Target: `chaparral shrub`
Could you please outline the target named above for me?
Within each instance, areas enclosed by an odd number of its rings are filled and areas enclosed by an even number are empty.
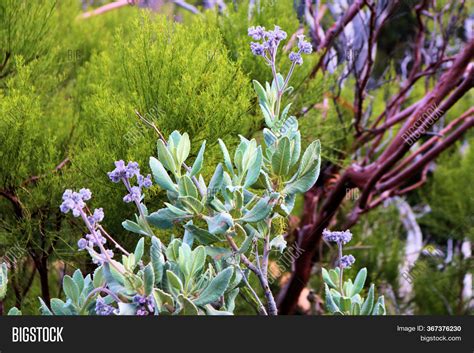
[[[313,186],[319,176],[320,160],[320,143],[317,139],[302,152],[301,136],[296,119],[290,115],[291,104],[282,107],[281,97],[293,89],[289,84],[293,72],[303,61],[302,55],[312,53],[312,46],[300,35],[296,50],[288,54],[292,65],[285,77],[276,71],[275,60],[280,44],[288,35],[276,25],[274,30],[267,31],[262,27],[251,27],[248,34],[255,40],[251,44],[252,53],[267,62],[273,73],[273,81],[262,86],[257,80],[253,82],[265,123],[263,146],[242,136],[232,157],[223,140],[218,139],[224,162],[218,164],[207,183],[202,173],[205,160],[206,141],[202,143],[196,158],[191,164],[188,160],[191,150],[189,133],[172,132],[166,139],[154,123],[149,122],[159,136],[156,157],[150,157],[149,163],[154,182],[167,193],[168,202],[160,209],[152,211],[144,204],[144,192],[152,186],[151,175],[145,175],[136,162],[117,161],[113,170],[107,173],[113,183],[123,184],[125,203],[134,204],[137,210],[135,217],[122,223],[126,230],[151,238],[148,261],[145,260],[145,243],[143,238],[139,240],[133,252],[128,252],[100,225],[106,215],[103,208],[91,208],[92,191],[83,188],[76,192],[69,189],[64,192],[60,210],[82,220],[87,228],[87,235],[77,241],[78,249],[87,251],[98,266],[94,273],[83,276],[79,269],[72,277],[65,276],[63,282],[66,302],[54,297],[48,305],[41,299],[41,310],[43,314],[65,315],[69,314],[128,315],[169,314],[229,314],[233,312],[236,297],[242,287],[256,305],[260,314],[277,315],[276,303],[269,286],[268,271],[270,252],[285,250],[286,244],[277,220],[288,217],[293,208],[296,195],[304,192]],[[181,235],[164,245],[155,234],[155,229],[179,229]],[[264,295],[263,301],[248,282],[250,273],[257,278]],[[12,309],[11,314],[19,314],[18,309]],[[117,253],[122,252],[121,262]]]

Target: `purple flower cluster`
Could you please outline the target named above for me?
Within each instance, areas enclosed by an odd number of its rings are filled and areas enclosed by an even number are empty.
[[[100,316],[106,316],[113,315],[115,311],[115,309],[113,306],[106,304],[104,299],[100,296],[99,296],[96,301],[96,305],[95,310],[96,314]]]
[[[292,52],[289,54],[289,58],[291,62],[298,65],[302,65],[303,61],[301,53],[302,54],[311,54],[313,50],[312,45],[308,41],[304,40],[305,35],[298,35],[298,51],[296,52]]]
[[[64,213],[72,212],[75,217],[81,216],[87,227],[90,233],[80,239],[77,243],[79,250],[88,250],[92,257],[94,263],[102,264],[108,260],[107,256],[111,259],[114,255],[111,250],[106,250],[103,246],[106,242],[99,229],[99,224],[104,218],[104,213],[102,208],[95,209],[89,217],[85,211],[86,205],[85,201],[90,200],[92,195],[90,190],[84,188],[75,193],[69,189],[65,190],[62,197],[63,202],[60,206],[60,210]],[[94,249],[95,245],[99,247],[99,254]]]
[[[343,268],[347,268],[351,266],[355,263],[355,259],[353,255],[343,255],[339,261],[338,265],[342,267]]]
[[[352,238],[352,234],[349,230],[343,231],[329,231],[328,229],[324,229],[323,234],[323,239],[329,242],[334,242],[340,244],[340,245],[348,243]]]
[[[108,173],[110,180],[115,183],[122,181],[128,190],[129,194],[125,195],[123,199],[125,203],[135,202],[139,204],[142,198],[142,188],[148,188],[152,186],[151,175],[144,176],[140,174],[139,163],[131,161],[126,165],[123,160],[115,161],[115,169]],[[130,180],[136,175],[138,185],[132,186]]]
[[[274,57],[274,54],[281,41],[287,38],[287,33],[280,28],[279,26],[275,26],[273,30],[266,31],[264,27],[257,26],[255,27],[250,27],[248,30],[248,35],[253,39],[260,42],[252,42],[250,46],[252,53],[257,56],[262,56],[270,60]]]
[[[145,316],[150,314],[154,312],[154,305],[153,298],[150,296],[146,296],[138,295],[138,294],[133,297],[133,303],[137,305],[137,309],[136,314],[138,316]]]
[[[91,197],[91,193],[89,189],[83,188],[78,192],[74,192],[68,188],[63,194],[62,198],[63,202],[60,206],[60,211],[67,214],[70,210],[75,217],[79,217],[83,211],[83,209],[86,205],[84,201],[88,201]]]
[[[98,247],[98,243],[104,244],[106,243],[106,239],[101,234],[99,230],[96,230],[95,236],[92,234],[88,234],[83,238],[80,239],[77,244],[80,250],[83,250],[87,248],[92,248],[97,245]]]

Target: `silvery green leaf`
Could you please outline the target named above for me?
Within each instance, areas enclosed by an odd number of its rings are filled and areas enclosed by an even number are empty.
[[[179,197],[178,199],[185,207],[188,211],[190,213],[196,214],[200,214],[204,209],[204,205],[196,198],[192,196],[187,196],[183,197]]]
[[[288,137],[282,137],[277,143],[275,150],[275,152],[272,157],[272,168],[274,173],[279,176],[284,176],[288,174],[290,162],[290,141]]]
[[[340,313],[340,309],[339,308],[336,304],[331,293],[327,284],[325,282],[325,288],[326,306],[327,310],[331,313]]]
[[[249,169],[250,165],[254,163],[257,156],[256,154],[257,150],[257,144],[255,139],[253,139],[247,142],[247,148],[246,148],[242,157],[242,170],[244,173]]]
[[[226,232],[229,228],[234,226],[234,222],[232,216],[228,213],[226,212],[222,212],[212,217],[205,217],[205,219],[208,225],[208,229],[210,233],[215,234],[222,234]]]
[[[206,246],[206,255],[217,261],[221,259],[226,258],[233,256],[233,254],[231,250],[227,248],[218,247],[214,246]]]
[[[266,128],[264,128],[263,131],[264,140],[267,147],[269,147],[273,146],[273,145],[277,139],[276,135],[270,130]]]
[[[53,315],[63,316],[72,315],[72,311],[67,307],[66,303],[61,300],[57,298],[52,298],[50,302],[51,307],[51,311],[55,314]]]
[[[360,315],[361,309],[361,307],[359,303],[353,303],[352,306],[351,311],[351,315]]]
[[[184,287],[182,282],[180,278],[173,272],[167,269],[166,273],[167,279],[170,286],[170,288],[176,296],[184,291]]]
[[[379,297],[375,305],[373,310],[372,315],[386,315],[386,312],[384,300],[384,296],[383,295]]]
[[[179,167],[180,166],[185,162],[189,155],[190,151],[190,141],[188,133],[184,133],[181,137],[178,144],[176,152],[176,156]]]
[[[189,275],[191,278],[199,273],[204,266],[205,264],[206,255],[206,251],[204,247],[203,246],[199,246],[193,250],[191,255],[191,259],[189,267]]]
[[[184,227],[185,227],[185,229],[183,237],[183,243],[185,243],[192,248],[192,246],[194,242],[194,237],[193,233],[189,231],[186,227],[188,225],[192,225],[194,221],[190,220]]]
[[[141,260],[144,253],[144,238],[142,237],[137,243],[134,253],[133,253],[135,257],[135,264],[133,265],[137,265]]]
[[[165,262],[161,247],[161,243],[157,237],[153,236],[152,241],[152,245],[150,251],[151,262],[153,267],[155,279],[155,284],[158,285],[161,283],[162,278],[163,274],[163,270]]]
[[[261,109],[262,113],[264,117],[265,122],[268,127],[271,128],[274,126],[273,115],[267,103],[260,103],[259,105]]]
[[[309,173],[314,173],[314,168],[316,165],[320,165],[320,154],[321,148],[319,140],[315,140],[308,146],[304,153],[299,165],[299,168],[297,173],[297,177],[300,178],[305,175]]]
[[[310,189],[316,182],[319,176],[320,168],[320,164],[316,164],[313,169],[304,175],[289,183],[284,187],[284,192],[290,195],[298,193],[304,193]]]
[[[292,150],[290,164],[290,168],[294,166],[298,161],[300,157],[301,151],[301,135],[299,131],[297,131],[292,141]]]
[[[236,166],[239,175],[242,173],[243,169],[243,163],[242,165],[244,153],[247,149],[248,144],[248,140],[242,138],[240,135],[241,141],[236,150],[234,154],[234,165]]]
[[[190,176],[194,176],[198,174],[201,170],[203,165],[203,157],[205,149],[206,143],[206,141],[205,140],[202,144],[197,156],[191,169]]]
[[[204,245],[210,245],[217,242],[218,242],[222,240],[217,236],[203,229],[199,228],[192,224],[187,223],[185,226],[186,231],[190,232],[196,240],[200,243]]]
[[[283,110],[281,114],[280,119],[281,121],[285,121],[292,103],[289,103]]]
[[[164,203],[167,207],[174,215],[178,217],[182,217],[189,216],[189,212],[186,211],[169,203],[166,202]],[[178,199],[179,201],[179,198]]]
[[[354,281],[354,284],[350,293],[350,296],[353,296],[360,293],[364,286],[366,280],[367,274],[367,270],[364,266],[358,273]]]
[[[144,287],[145,295],[147,296],[151,294],[154,286],[155,281],[153,267],[151,263],[149,263],[144,269]]]
[[[192,316],[198,315],[199,312],[197,307],[196,307],[192,301],[180,294],[177,298],[178,303],[180,304],[180,308],[179,315],[183,315]]]
[[[278,235],[270,241],[270,248],[274,248],[278,250],[282,254],[287,245],[287,243],[283,236],[284,235]]]
[[[16,307],[12,307],[8,312],[7,316],[21,316],[22,314],[22,312],[17,308]]]
[[[178,184],[178,189],[180,196],[191,196],[195,198],[198,198],[198,191],[196,187],[190,177],[186,175],[184,175],[179,179]]]
[[[227,311],[217,310],[212,307],[210,304],[205,306],[206,314],[210,316],[231,316],[234,314],[232,313]]]
[[[234,175],[234,172],[230,155],[224,142],[220,139],[218,139],[218,142],[223,154],[224,158],[224,162],[226,167],[231,174]]]
[[[135,315],[136,311],[136,307],[134,304],[119,302],[118,304],[119,310],[118,315],[123,316],[131,316]]]
[[[143,230],[140,225],[132,221],[128,220],[127,220],[123,222],[122,223],[123,228],[131,232],[143,235],[148,235],[148,233]]]
[[[329,272],[330,277],[334,284],[335,282],[335,284],[339,283],[339,278],[340,270],[338,267],[334,269],[330,269]]]
[[[157,147],[158,159],[166,169],[176,175],[176,170],[180,167],[176,165],[172,155],[167,148],[162,140],[159,139],[157,143]]]
[[[239,253],[244,254],[242,253],[246,253],[249,249],[253,242],[254,236],[255,238],[255,233],[252,233],[248,235],[242,243],[241,247],[239,249]]]
[[[182,242],[181,246],[178,251],[179,255],[178,256],[178,263],[180,271],[187,277],[189,274],[190,267],[191,261],[191,249],[187,244],[183,243]]]
[[[73,274],[72,278],[77,286],[79,290],[79,292],[82,292],[84,288],[84,279],[80,270],[78,268]]]
[[[103,268],[101,265],[94,270],[93,279],[93,284],[94,288],[98,288],[103,286],[105,284],[105,280],[103,272]]]
[[[237,296],[239,293],[239,288],[236,288],[231,291],[225,296],[225,303],[226,311],[229,312],[233,312],[235,308],[235,300]]]
[[[265,89],[263,87],[258,81],[254,80],[253,81],[254,88],[256,92],[260,102],[265,102],[267,101]]]
[[[169,191],[175,192],[177,191],[177,187],[176,186],[173,182],[164,168],[160,161],[153,157],[150,157],[150,166],[155,182],[162,188]]]
[[[282,210],[287,214],[285,215],[290,215],[294,207],[296,198],[296,194],[288,194],[290,195],[286,195],[284,201],[280,206]]]
[[[247,173],[244,184],[244,188],[247,188],[253,185],[257,180],[260,174],[263,159],[261,146],[258,146],[256,153],[256,156],[253,162],[250,166]]]
[[[209,183],[208,190],[208,195],[210,191],[211,192],[215,195],[221,188],[223,181],[223,168],[221,163],[220,162],[217,166],[215,171]]]
[[[178,130],[177,132],[175,129],[170,135],[168,141],[168,146],[174,155],[175,152],[176,154],[176,150],[178,145],[181,138],[181,135]]]
[[[63,279],[63,289],[65,294],[67,298],[69,298],[74,302],[72,303],[78,304],[79,297],[80,295],[80,291],[78,287],[72,278],[68,275],[65,275]]]
[[[40,309],[41,315],[45,316],[49,316],[53,315],[53,314],[46,304],[43,300],[43,299],[39,297],[40,305]]]
[[[374,303],[374,284],[371,284],[368,294],[368,295],[362,306],[361,311],[361,315],[368,315],[371,313]]]
[[[178,216],[169,209],[165,208],[153,213],[146,217],[147,221],[152,225],[158,228],[163,229],[168,229],[173,227],[174,222],[179,222],[185,219],[187,217]]]
[[[160,289],[156,288],[153,291],[153,297],[155,301],[156,306],[160,312],[164,311],[165,310],[171,313],[174,311],[174,301],[173,297],[169,294]]]
[[[349,294],[352,292],[353,284],[351,279],[348,279],[348,280],[344,282],[343,287],[343,289],[344,293]]]
[[[325,283],[326,283],[331,287],[337,289],[336,281],[336,283],[334,283],[330,276],[328,271],[324,268],[322,268],[322,277]]]
[[[126,290],[124,286],[125,280],[124,276],[122,274],[118,273],[116,269],[108,264],[109,263],[105,263],[103,266],[103,273],[105,281],[106,282],[109,289],[115,293],[120,293]]]
[[[284,78],[280,73],[277,73],[277,76],[278,86],[281,90],[282,89],[284,84],[285,79]]]
[[[252,223],[260,221],[267,217],[273,209],[273,203],[274,197],[269,197],[267,196],[260,199],[251,210],[246,213],[240,220],[244,222],[250,222]]]
[[[179,247],[180,249],[182,243],[180,239],[174,239],[168,246],[166,250],[166,256],[169,261],[178,262],[179,256]]]
[[[224,293],[228,285],[233,272],[233,267],[228,267],[219,273],[199,295],[199,296],[194,302],[196,305],[201,306],[211,303],[219,299]]]
[[[342,312],[346,313],[350,313],[352,305],[351,299],[348,297],[341,297],[340,302],[340,307]]]

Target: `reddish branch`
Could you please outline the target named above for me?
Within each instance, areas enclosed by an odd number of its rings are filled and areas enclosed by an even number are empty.
[[[474,65],[469,65],[474,56],[474,40],[465,45],[464,49],[455,57],[452,65],[440,78],[434,87],[424,98],[392,116],[380,127],[355,142],[355,149],[362,147],[374,147],[370,144],[380,143],[388,128],[401,123],[402,127],[375,161],[366,166],[355,163],[345,170],[340,172],[341,176],[332,190],[321,198],[325,200],[317,210],[313,198],[306,197],[304,221],[295,233],[299,247],[303,249],[302,255],[296,260],[290,280],[280,293],[278,298],[279,312],[283,314],[292,313],[295,309],[301,292],[308,283],[314,262],[317,261],[323,228],[327,228],[344,201],[347,190],[356,187],[360,189],[361,196],[347,218],[345,225],[349,228],[356,223],[362,214],[377,206],[390,197],[406,193],[422,185],[426,180],[429,166],[440,154],[459,140],[464,133],[474,125],[473,108],[470,109],[445,127],[435,136],[427,140],[411,155],[403,159],[412,146],[405,141],[404,134],[412,132],[411,136],[414,143],[425,137],[425,132],[431,128],[433,107],[437,107],[436,111],[444,114],[474,86]],[[401,91],[388,105],[384,115],[389,116],[389,111],[398,104],[420,76],[413,70],[408,79],[408,85],[402,85]],[[444,59],[440,59],[437,63],[430,64],[426,70],[421,69],[422,62],[414,65],[426,75],[434,75]],[[316,193],[309,191],[312,197]]]
[[[333,42],[337,37],[352,20],[358,13],[362,8],[365,1],[363,0],[356,0],[348,9],[346,13],[326,32],[324,38],[321,43],[317,46],[317,50],[321,52],[321,55],[317,64],[311,74],[313,78],[316,73],[322,66],[326,55]],[[315,28],[316,32],[319,29]]]

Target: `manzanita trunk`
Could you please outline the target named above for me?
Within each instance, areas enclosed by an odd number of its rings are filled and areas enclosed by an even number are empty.
[[[437,57],[423,68],[421,57],[426,31],[422,18],[424,8],[428,6],[428,2],[422,2],[416,9],[418,24],[418,33],[415,45],[415,61],[405,81],[401,85],[400,91],[389,100],[385,111],[374,121],[372,126],[361,126],[362,107],[364,98],[367,94],[366,89],[368,76],[373,66],[373,53],[370,45],[364,68],[360,73],[353,67],[356,80],[354,135],[355,141],[351,152],[369,151],[363,158],[354,161],[352,165],[345,170],[333,165],[328,166],[322,170],[322,176],[338,174],[337,182],[331,189],[323,188],[319,184],[307,193],[305,198],[304,213],[299,228],[295,231],[298,244],[304,251],[300,257],[296,259],[290,279],[280,292],[278,298],[279,314],[289,314],[295,311],[300,295],[310,278],[313,265],[318,259],[323,229],[328,227],[343,203],[348,189],[359,188],[360,196],[351,212],[347,215],[343,229],[349,229],[357,222],[361,215],[376,207],[389,198],[407,193],[425,183],[429,165],[436,157],[461,138],[466,131],[474,125],[474,108],[470,109],[444,127],[433,137],[422,140],[434,123],[468,92],[474,86],[474,67],[470,62],[474,56],[474,39],[470,39],[458,55],[446,58],[446,42]],[[369,35],[370,43],[374,44],[386,17],[382,20],[374,22],[377,11],[371,1],[355,2],[340,20],[327,31],[325,38],[321,39],[322,28],[319,23],[314,24],[313,37],[323,55],[314,70],[325,69],[323,57],[338,35],[357,13],[367,6],[369,13]],[[407,99],[410,90],[419,79],[426,77],[437,77],[438,72],[442,73],[432,89],[421,99],[402,110],[402,105]],[[402,124],[394,138],[386,137],[385,133],[396,124]],[[407,156],[408,151],[420,140],[420,146]],[[382,151],[374,152],[382,146],[386,146]],[[447,62],[453,62],[450,66],[442,65]]]

